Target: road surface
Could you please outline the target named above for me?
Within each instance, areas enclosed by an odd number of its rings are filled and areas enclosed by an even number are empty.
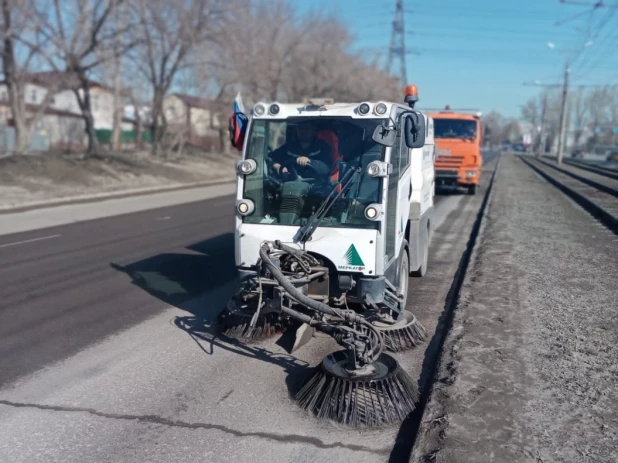
[[[320,360],[334,348],[330,339],[316,338],[291,357],[282,346],[287,338],[250,346],[225,342],[213,335],[210,325],[234,288],[233,235],[233,197],[222,198],[0,237],[0,462],[86,462],[119,461],[130,462],[209,461],[296,462],[321,460],[354,461],[404,461],[411,451],[414,423],[375,431],[354,431],[315,420],[304,413],[289,398]],[[411,279],[409,305],[429,331],[430,339],[421,349],[396,355],[401,365],[423,386],[437,350],[437,331],[451,285],[482,198],[453,194],[436,198],[436,229],[430,259],[430,273],[425,279]]]

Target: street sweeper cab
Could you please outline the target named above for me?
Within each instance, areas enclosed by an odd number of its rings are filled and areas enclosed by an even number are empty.
[[[416,86],[407,86],[404,104],[385,102],[336,103],[328,99],[313,99],[297,104],[257,103],[246,120],[232,115],[230,126],[232,144],[243,152],[237,167],[237,189],[235,235],[235,256],[241,286],[219,318],[222,331],[229,336],[251,341],[274,335],[295,324],[299,326],[293,351],[308,342],[316,329],[329,334],[345,349],[325,358],[322,374],[334,382],[356,377],[355,387],[373,387],[381,382],[397,381],[401,390],[411,389],[409,396],[373,418],[378,424],[400,420],[413,405],[414,387],[393,358],[381,352],[386,349],[399,351],[415,347],[425,336],[424,329],[413,314],[406,310],[409,275],[422,276],[427,272],[434,200],[433,120],[413,108],[418,98]],[[315,384],[300,392],[297,398],[304,407],[315,412]],[[341,410],[333,409],[328,417],[345,422],[353,419]],[[388,403],[384,392],[373,391]]]

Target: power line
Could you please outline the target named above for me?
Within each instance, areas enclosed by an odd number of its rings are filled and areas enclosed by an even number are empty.
[[[402,85],[406,85],[407,81],[406,55],[408,54],[406,50],[405,39],[405,33],[403,0],[397,0],[396,5],[394,18],[392,24],[391,39],[388,56],[387,65],[387,72],[391,74],[394,61],[398,59],[400,67],[399,73]]]

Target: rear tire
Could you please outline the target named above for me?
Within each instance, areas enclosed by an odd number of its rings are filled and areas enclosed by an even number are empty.
[[[473,185],[468,186],[468,195],[476,195],[477,185],[475,184]]]

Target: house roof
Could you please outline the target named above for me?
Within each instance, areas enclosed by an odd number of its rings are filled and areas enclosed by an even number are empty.
[[[196,108],[206,109],[213,106],[214,102],[212,100],[190,95],[178,93],[174,93],[170,96],[175,96],[188,106]]]
[[[79,82],[76,75],[68,72],[52,70],[50,71],[46,71],[24,74],[23,79],[31,83],[39,85],[46,88],[55,87],[59,89],[70,89],[79,86]],[[89,82],[90,88],[98,87],[109,90],[112,88],[100,82],[90,79]],[[7,83],[4,79],[1,83]]]
[[[77,118],[80,119],[84,117],[81,114],[75,113],[69,111],[61,110],[50,107],[45,109],[44,114],[51,115],[55,115],[65,117]],[[32,104],[25,104],[25,109],[28,111],[35,112],[40,110],[40,105]],[[5,107],[10,107],[9,103],[5,101],[0,101],[0,106]]]

